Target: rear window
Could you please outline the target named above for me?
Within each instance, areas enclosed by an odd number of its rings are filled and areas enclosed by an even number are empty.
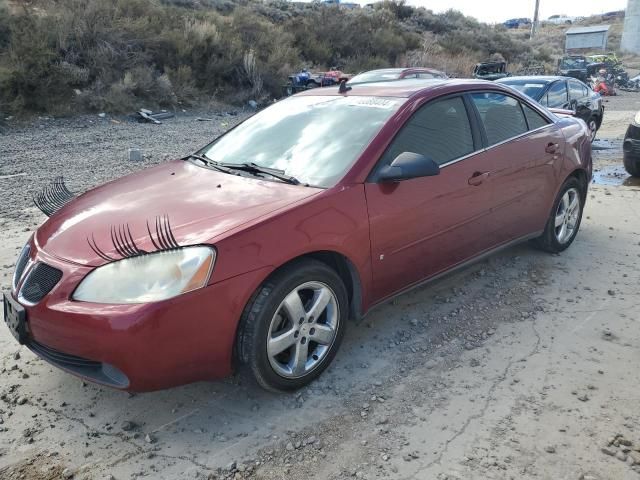
[[[548,120],[531,108],[524,104],[521,105],[524,111],[526,119],[528,124],[529,130],[534,130],[545,126],[549,124]]]
[[[471,96],[480,114],[486,133],[489,146],[497,144],[527,132],[527,124],[519,101],[509,96],[498,93],[489,92],[485,93],[473,93]]]
[[[526,82],[501,82],[525,94],[531,98],[538,101],[542,96],[547,86],[547,84],[543,82],[528,81]]]

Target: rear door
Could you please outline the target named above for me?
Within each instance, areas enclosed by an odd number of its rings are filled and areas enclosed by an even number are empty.
[[[556,177],[562,161],[562,153],[564,149],[564,137],[561,131],[556,125],[535,109],[516,98],[503,93],[492,92],[470,94],[474,105],[477,109],[484,132],[487,146],[486,154],[491,156],[495,166],[489,177],[492,193],[494,231],[497,243],[503,243],[536,233],[542,230],[546,221],[557,184]]]
[[[393,140],[373,171],[365,186],[370,222],[370,230],[375,298],[379,300],[450,267],[490,246],[492,239],[484,234],[490,210],[490,189],[482,182],[494,166],[490,158],[479,154],[482,145],[477,126],[469,120],[468,112],[473,107],[461,96],[452,96],[432,101],[421,107],[406,123]],[[441,166],[440,174],[436,176],[416,178],[394,183],[377,183],[376,172],[403,152],[419,153],[431,158]]]

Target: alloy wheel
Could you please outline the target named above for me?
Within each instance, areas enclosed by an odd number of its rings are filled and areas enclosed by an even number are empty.
[[[597,134],[597,123],[594,119],[590,119],[588,123],[589,132],[590,134],[590,139],[592,143],[595,139]]]
[[[570,241],[579,223],[581,203],[580,194],[576,188],[571,188],[566,191],[558,205],[555,217],[555,233],[557,241],[561,244],[565,244]]]
[[[277,309],[270,323],[266,347],[270,364],[277,374],[286,378],[300,378],[313,370],[324,360],[336,338],[340,317],[337,297],[331,288],[324,283],[311,281],[305,283],[295,288],[286,296]]]

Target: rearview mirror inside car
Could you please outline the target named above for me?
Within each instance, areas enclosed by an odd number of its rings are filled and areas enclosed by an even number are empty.
[[[434,176],[440,174],[440,167],[435,161],[423,155],[411,152],[403,152],[395,158],[391,164],[384,167],[380,170],[378,177],[378,182],[396,182],[413,178],[430,176]]]

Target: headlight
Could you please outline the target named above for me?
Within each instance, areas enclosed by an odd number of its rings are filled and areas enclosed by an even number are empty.
[[[635,115],[634,119],[634,123],[638,125],[640,125],[640,111]]]
[[[184,293],[204,287],[208,282],[217,254],[212,247],[196,246],[163,252],[159,252],[121,260],[96,268],[83,279],[73,294],[73,300],[111,304],[128,304],[154,302],[171,298]]]

